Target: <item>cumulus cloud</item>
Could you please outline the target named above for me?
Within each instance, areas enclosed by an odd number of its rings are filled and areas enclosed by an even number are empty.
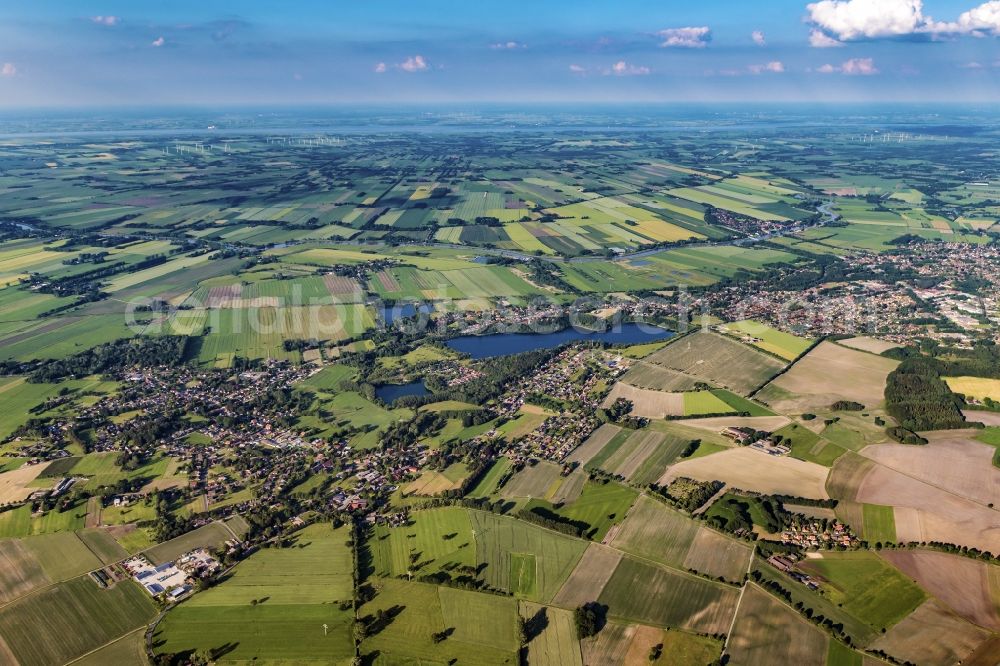
[[[374,70],[375,73],[385,73],[387,70],[387,66],[385,62],[380,62],[375,65]]]
[[[755,64],[748,66],[748,70],[753,74],[760,74],[769,72],[772,73],[782,73],[786,70],[784,64],[780,61],[773,61],[763,64]]]
[[[655,34],[662,39],[660,46],[665,47],[698,48],[704,48],[711,39],[711,31],[709,27],[705,26],[698,27],[689,27],[671,28],[660,30]]]
[[[814,28],[810,33],[809,41],[811,46],[815,48],[831,48],[844,46],[844,43],[837,40]]]
[[[1000,34],[1000,0],[990,0],[961,14],[956,22],[934,24],[936,31],[947,33],[972,34],[976,36],[982,36],[987,34],[994,35]]]
[[[876,67],[872,58],[853,58],[843,62],[839,65],[825,64],[816,69],[818,73],[829,74],[838,72],[847,75],[851,75],[864,76],[877,74],[880,72]]]
[[[526,44],[521,43],[516,41],[507,41],[505,42],[499,42],[491,44],[489,48],[496,50],[513,50],[517,49],[526,48]]]
[[[840,70],[843,73],[849,75],[870,75],[877,74],[879,71],[875,66],[872,58],[853,58],[842,63]]]
[[[427,61],[423,56],[418,54],[407,58],[406,60],[399,64],[399,68],[407,72],[416,72],[426,70],[429,66]]]
[[[964,63],[958,65],[959,68],[976,70],[984,68],[983,64],[975,61],[972,61]]]
[[[648,67],[635,65],[622,60],[613,64],[609,72],[606,72],[618,76],[635,76],[648,75],[651,71]]]
[[[763,32],[759,30],[756,30],[751,33],[751,38],[753,42],[759,46],[766,46],[766,41],[765,36]]]
[[[152,42],[151,41],[151,46],[156,47],[161,47],[165,44],[165,40],[164,37],[160,36]]]
[[[17,73],[17,68],[13,63],[7,62],[0,65],[0,76],[7,77],[14,77]]]
[[[107,26],[113,26],[117,25],[120,21],[120,17],[111,15],[105,16],[103,15],[91,16],[91,21],[97,24]]]
[[[822,0],[807,5],[807,21],[815,26],[809,39],[814,46],[829,45],[828,40],[833,42],[913,36],[918,35],[930,36],[967,35],[979,36],[1000,34],[1000,0],[990,0],[963,13],[954,21],[936,21],[929,15],[924,14],[922,0]]]
[[[569,69],[572,73],[581,74],[586,72],[586,68],[578,64],[570,64]]]

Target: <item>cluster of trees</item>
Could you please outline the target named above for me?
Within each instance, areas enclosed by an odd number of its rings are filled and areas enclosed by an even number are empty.
[[[64,359],[24,363],[8,361],[0,365],[0,374],[20,374],[29,373],[28,381],[33,383],[54,382],[67,378],[74,378],[94,374],[111,373],[134,367],[176,366],[184,361],[188,338],[184,336],[159,336],[124,339],[102,344]]]
[[[584,603],[574,610],[574,622],[577,632],[578,638],[583,639],[597,634],[606,625],[608,607],[595,601]]]
[[[726,485],[718,480],[703,482],[685,477],[678,477],[668,486],[660,486],[656,484],[651,484],[650,489],[668,502],[677,508],[692,512],[701,506]]]
[[[888,375],[885,391],[886,410],[899,424],[903,429],[910,431],[960,428],[968,426],[961,411],[965,401],[952,392],[941,376],[955,363],[945,363],[937,359],[920,355],[918,351],[901,351],[904,357],[899,366]],[[972,374],[959,372],[955,374]]]
[[[865,405],[854,401],[846,400],[839,400],[831,404],[830,409],[834,411],[862,411],[865,409]]]
[[[559,532],[577,537],[584,538],[585,534],[591,530],[591,525],[583,521],[569,519],[543,506],[536,506],[529,509],[523,509],[518,512],[517,517],[527,522],[533,523]]]
[[[136,263],[132,264],[121,262],[106,265],[87,271],[61,278],[51,278],[40,276],[33,276],[32,282],[37,285],[39,291],[60,296],[76,295],[100,292],[100,280],[125,272],[136,272],[162,264],[168,260],[165,254],[154,254]]]

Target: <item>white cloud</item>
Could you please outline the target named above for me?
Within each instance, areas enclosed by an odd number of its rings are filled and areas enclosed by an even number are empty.
[[[496,50],[513,50],[517,49],[526,48],[528,45],[515,41],[508,41],[504,42],[499,42],[491,44],[489,48]]]
[[[387,65],[383,62],[378,62],[374,68],[374,72],[379,74],[387,72]]]
[[[842,41],[856,39],[905,35],[915,33],[925,21],[922,12],[922,0],[822,0],[807,5],[808,20],[825,33]]]
[[[815,70],[820,73],[827,74],[838,72],[847,75],[855,75],[864,76],[878,74],[879,72],[872,58],[853,58],[843,62],[839,65],[825,64]]]
[[[704,48],[711,39],[711,31],[709,27],[705,26],[693,27],[670,28],[659,31],[655,34],[663,40],[659,46],[663,47]]]
[[[810,40],[813,46],[828,45],[825,41],[844,41],[925,35],[929,36],[966,35],[1000,35],[1000,0],[990,0],[964,12],[954,21],[936,21],[929,15],[924,14],[922,0],[821,0],[807,5],[807,21],[815,26],[811,34]]]
[[[623,60],[615,63],[612,66],[609,73],[618,76],[638,76],[651,74],[649,67],[633,65]]]
[[[773,61],[763,64],[755,64],[748,66],[748,70],[753,74],[760,74],[768,72],[773,73],[783,73],[785,70],[785,65],[780,61]]]
[[[763,32],[759,30],[756,30],[751,33],[751,38],[753,42],[759,46],[766,46],[766,41],[765,36]]]
[[[569,70],[574,73],[581,74],[586,72],[586,68],[578,64],[569,64]]]
[[[17,68],[13,63],[7,62],[0,65],[0,76],[7,77],[14,77],[17,73]]]
[[[815,48],[831,48],[844,46],[844,43],[830,37],[821,31],[813,28],[810,33],[810,45]]]
[[[405,61],[399,64],[399,68],[407,72],[413,72],[422,71],[428,69],[428,63],[424,57],[418,54],[407,58]]]
[[[164,37],[160,36],[151,43],[151,46],[156,47],[162,47],[165,43],[165,41]]]
[[[120,17],[108,15],[108,16],[99,15],[91,17],[91,21],[97,24],[108,26],[113,26],[117,25],[120,21]]]
[[[1000,0],[990,0],[961,14],[956,22],[933,24],[936,32],[968,34],[979,36],[990,34],[995,35],[1000,34]]]
[[[877,74],[879,71],[875,66],[872,58],[853,58],[842,63],[840,70],[843,73],[849,75],[870,75]]]
[[[958,65],[959,68],[965,69],[969,69],[976,70],[985,68],[981,63],[975,61],[971,61]]]

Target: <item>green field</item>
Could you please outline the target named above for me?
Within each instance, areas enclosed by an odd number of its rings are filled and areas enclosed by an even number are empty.
[[[293,546],[265,548],[239,564],[225,581],[171,610],[158,626],[154,639],[159,653],[215,652],[219,661],[293,661],[297,663],[349,663],[354,654],[351,626],[353,618],[350,608],[342,610],[339,602],[350,601],[353,595],[351,548],[346,545],[351,536],[348,528],[334,529],[322,522],[296,532]]]
[[[496,492],[499,481],[511,468],[512,464],[509,458],[501,457],[495,462],[468,494],[469,497],[476,498],[486,497]]]
[[[478,566],[485,565],[479,575],[491,588],[513,591],[516,582],[524,579],[525,555],[533,555],[536,566],[533,593],[524,595],[530,600],[544,602],[549,601],[572,571],[586,548],[586,542],[511,518],[478,511],[470,511],[469,515],[475,534],[476,553]]]
[[[394,579],[379,579],[376,583],[377,592],[373,600],[363,606],[359,612],[362,617],[374,617],[380,609],[392,618],[387,625],[365,640],[361,646],[362,654],[371,655],[375,663],[388,664],[399,663],[442,664],[458,658],[463,663],[487,666],[494,664],[517,664],[518,644],[516,634],[517,601],[511,598],[497,595],[485,594]],[[432,633],[446,632],[448,637],[436,644],[432,639]]]
[[[121,581],[111,589],[102,589],[88,576],[82,576],[38,591],[0,609],[0,633],[14,657],[25,666],[46,666],[50,664],[67,662],[101,646],[142,626],[155,615],[155,609],[151,599],[142,588],[131,580]]]
[[[795,359],[809,349],[814,341],[810,339],[798,337],[753,320],[743,320],[723,325],[726,329],[734,334],[739,339],[747,338],[752,345],[790,361]]]
[[[726,632],[732,617],[739,592],[734,588],[683,573],[668,570],[626,557],[622,559],[598,599],[599,603],[608,604],[610,616],[654,625],[683,628],[710,634]]]
[[[809,462],[813,462],[830,468],[837,459],[848,450],[816,434],[807,428],[797,423],[793,423],[778,430],[776,434],[783,436],[786,444],[790,444],[792,457]]]
[[[865,504],[862,506],[863,516],[863,536],[870,543],[890,543],[896,541],[896,533],[893,506]]]
[[[922,590],[894,568],[873,553],[862,551],[842,553],[825,553],[822,559],[809,559],[801,566],[806,570],[821,576],[826,580],[821,586],[831,601],[840,605],[848,612],[877,630],[890,627],[914,610],[927,596]]]
[[[592,540],[601,541],[612,525],[622,521],[637,496],[637,492],[629,487],[613,482],[604,483],[588,482],[583,486],[582,494],[574,500],[558,508],[554,508],[546,502],[534,500],[527,507],[539,505],[545,506],[559,515],[569,520],[585,523],[590,526],[585,535]]]
[[[716,415],[730,413],[735,413],[737,410],[719,397],[712,391],[692,391],[683,393],[684,416]]]
[[[383,576],[400,576],[410,572],[417,577],[452,568],[457,565],[474,566],[476,562],[476,550],[471,531],[472,527],[467,510],[462,508],[446,507],[438,509],[413,512],[409,525],[397,527],[376,526],[374,539],[369,542],[376,574]]]
[[[144,554],[155,564],[172,561],[186,553],[197,548],[205,548],[212,550],[219,548],[227,541],[235,538],[222,522],[212,522],[175,538],[158,544],[146,550]]]

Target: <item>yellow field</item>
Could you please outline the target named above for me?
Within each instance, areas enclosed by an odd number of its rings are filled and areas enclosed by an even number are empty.
[[[414,192],[410,195],[409,200],[421,200],[429,198],[433,190],[433,186],[421,185],[416,188]]]
[[[963,376],[959,377],[945,377],[944,379],[952,391],[956,393],[980,400],[987,398],[1000,401],[1000,379],[996,379]]]
[[[547,254],[553,254],[554,250],[546,246],[540,241],[521,223],[504,224],[504,228],[511,240],[527,252],[533,252],[537,250]]]
[[[210,256],[208,253],[193,257],[184,257],[172,260],[150,268],[133,273],[126,273],[114,279],[109,283],[108,290],[112,293],[183,269],[207,262]]]

